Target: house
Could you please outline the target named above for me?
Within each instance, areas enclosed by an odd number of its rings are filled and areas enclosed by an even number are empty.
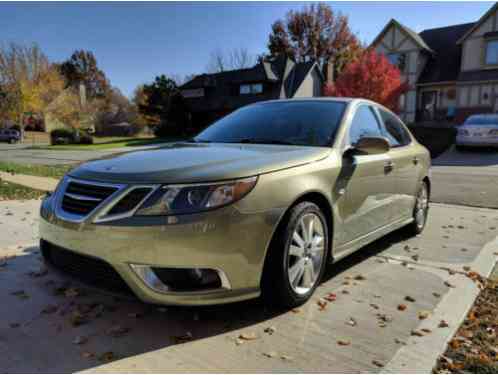
[[[321,96],[323,83],[323,77],[317,64],[313,61],[298,63],[284,56],[263,60],[251,68],[234,70],[211,74],[205,74],[199,75],[182,85],[180,89],[191,115],[191,120],[194,127],[198,129],[206,126],[221,117],[243,106],[260,101],[283,98],[308,97]]]
[[[400,99],[401,115],[406,122],[441,120],[450,120],[456,123],[460,123],[471,114],[498,112],[498,2],[476,22],[424,30],[418,33],[392,18],[370,45],[378,52],[385,54],[388,59],[399,67],[410,88]]]

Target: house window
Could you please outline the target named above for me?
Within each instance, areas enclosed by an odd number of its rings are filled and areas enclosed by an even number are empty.
[[[240,85],[240,95],[253,94],[261,94],[263,91],[263,85],[262,83],[258,83],[256,84],[246,84]]]
[[[485,61],[486,65],[498,65],[498,40],[492,40],[486,42]]]
[[[391,53],[387,55],[387,58],[391,64],[395,65],[402,72],[404,72],[406,65],[406,54],[402,53]]]

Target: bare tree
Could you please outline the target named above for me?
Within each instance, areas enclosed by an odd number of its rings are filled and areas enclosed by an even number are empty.
[[[206,69],[208,73],[215,73],[230,70],[249,68],[255,65],[257,61],[257,59],[255,55],[249,53],[247,49],[243,48],[235,48],[226,52],[220,49],[218,49],[212,52]]]

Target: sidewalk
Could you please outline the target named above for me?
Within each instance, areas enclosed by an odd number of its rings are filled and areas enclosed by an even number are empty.
[[[0,180],[9,182],[39,190],[46,191],[54,191],[57,185],[58,180],[53,178],[19,174],[13,174],[5,172],[0,172]]]

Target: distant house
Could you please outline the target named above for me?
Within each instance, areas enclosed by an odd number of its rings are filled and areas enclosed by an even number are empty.
[[[400,99],[401,116],[408,122],[441,119],[449,119],[459,123],[472,113],[498,112],[498,3],[497,3],[476,22],[425,30],[419,33],[393,19],[388,23],[374,40],[371,46],[384,55],[393,63],[397,65],[410,85],[410,90]]]
[[[251,68],[234,70],[211,74],[203,74],[197,76],[180,87],[181,92],[190,111],[192,123],[196,128],[204,127],[221,117],[243,106],[260,101],[283,98],[308,97],[322,96],[323,78],[318,65],[314,62],[297,63],[290,59],[282,56],[277,58],[263,61]]]

